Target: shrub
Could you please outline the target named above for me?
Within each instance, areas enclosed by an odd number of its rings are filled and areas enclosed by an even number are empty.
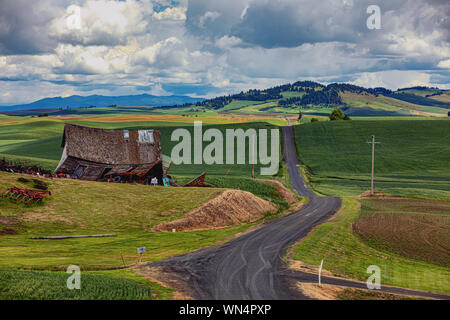
[[[329,116],[330,120],[351,120],[350,117],[349,117],[346,115],[344,113],[341,109],[334,109],[330,114]]]

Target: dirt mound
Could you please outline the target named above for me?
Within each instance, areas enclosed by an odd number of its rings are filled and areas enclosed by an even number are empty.
[[[276,180],[272,180],[258,179],[261,181],[272,185],[276,187],[284,200],[290,204],[295,203],[297,200],[291,191],[287,188],[280,182]]]
[[[188,231],[221,228],[240,224],[253,222],[261,218],[264,212],[273,211],[277,210],[276,205],[268,201],[262,199],[249,192],[238,190],[225,190],[216,197],[208,201],[198,208],[194,209],[183,218],[174,221],[161,224],[154,227],[149,231],[158,232],[170,232],[173,228],[177,231]]]
[[[374,191],[373,195],[372,195],[370,190],[368,190],[364,192],[357,196],[357,199],[361,199],[378,198],[389,198],[383,192],[375,190]]]

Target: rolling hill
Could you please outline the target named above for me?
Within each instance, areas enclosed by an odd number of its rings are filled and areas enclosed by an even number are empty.
[[[449,91],[443,90],[437,88],[419,87],[406,88],[393,91],[383,88],[366,88],[344,83],[336,83],[325,85],[310,81],[299,81],[292,84],[287,84],[263,90],[251,90],[233,95],[218,97],[198,102],[192,106],[198,111],[211,110],[219,112],[261,113],[298,113],[300,109],[304,114],[319,115],[327,115],[335,108],[341,108],[347,114],[351,116],[404,116],[411,115],[446,116],[450,107]]]
[[[123,106],[157,106],[178,105],[186,103],[195,103],[203,99],[194,98],[187,96],[157,96],[145,94],[140,95],[114,96],[93,95],[87,96],[74,95],[67,97],[58,97],[46,98],[27,104],[7,106],[0,106],[0,112],[24,110],[43,109],[75,108],[96,106],[94,107]]]

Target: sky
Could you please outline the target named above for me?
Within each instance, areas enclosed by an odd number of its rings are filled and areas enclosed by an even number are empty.
[[[0,0],[0,105],[16,104],[30,102],[46,97],[95,94],[110,95],[152,94],[157,95],[187,95],[195,97],[212,97],[254,88],[260,89],[301,80],[315,80],[323,83],[346,82],[368,87],[383,86],[392,89],[420,85],[450,88],[450,1],[446,0],[237,0],[69,0]],[[380,13],[378,20],[375,11],[367,9],[371,5],[377,5]],[[380,22],[374,29],[374,21]]]

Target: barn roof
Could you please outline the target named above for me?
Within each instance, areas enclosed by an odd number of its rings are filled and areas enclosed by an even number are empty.
[[[143,130],[122,130],[93,128],[69,124],[66,123],[61,146],[64,147],[67,156],[73,157],[98,163],[117,165],[126,164],[146,164],[161,160],[161,155],[160,134],[159,130],[153,130],[149,129]]]

